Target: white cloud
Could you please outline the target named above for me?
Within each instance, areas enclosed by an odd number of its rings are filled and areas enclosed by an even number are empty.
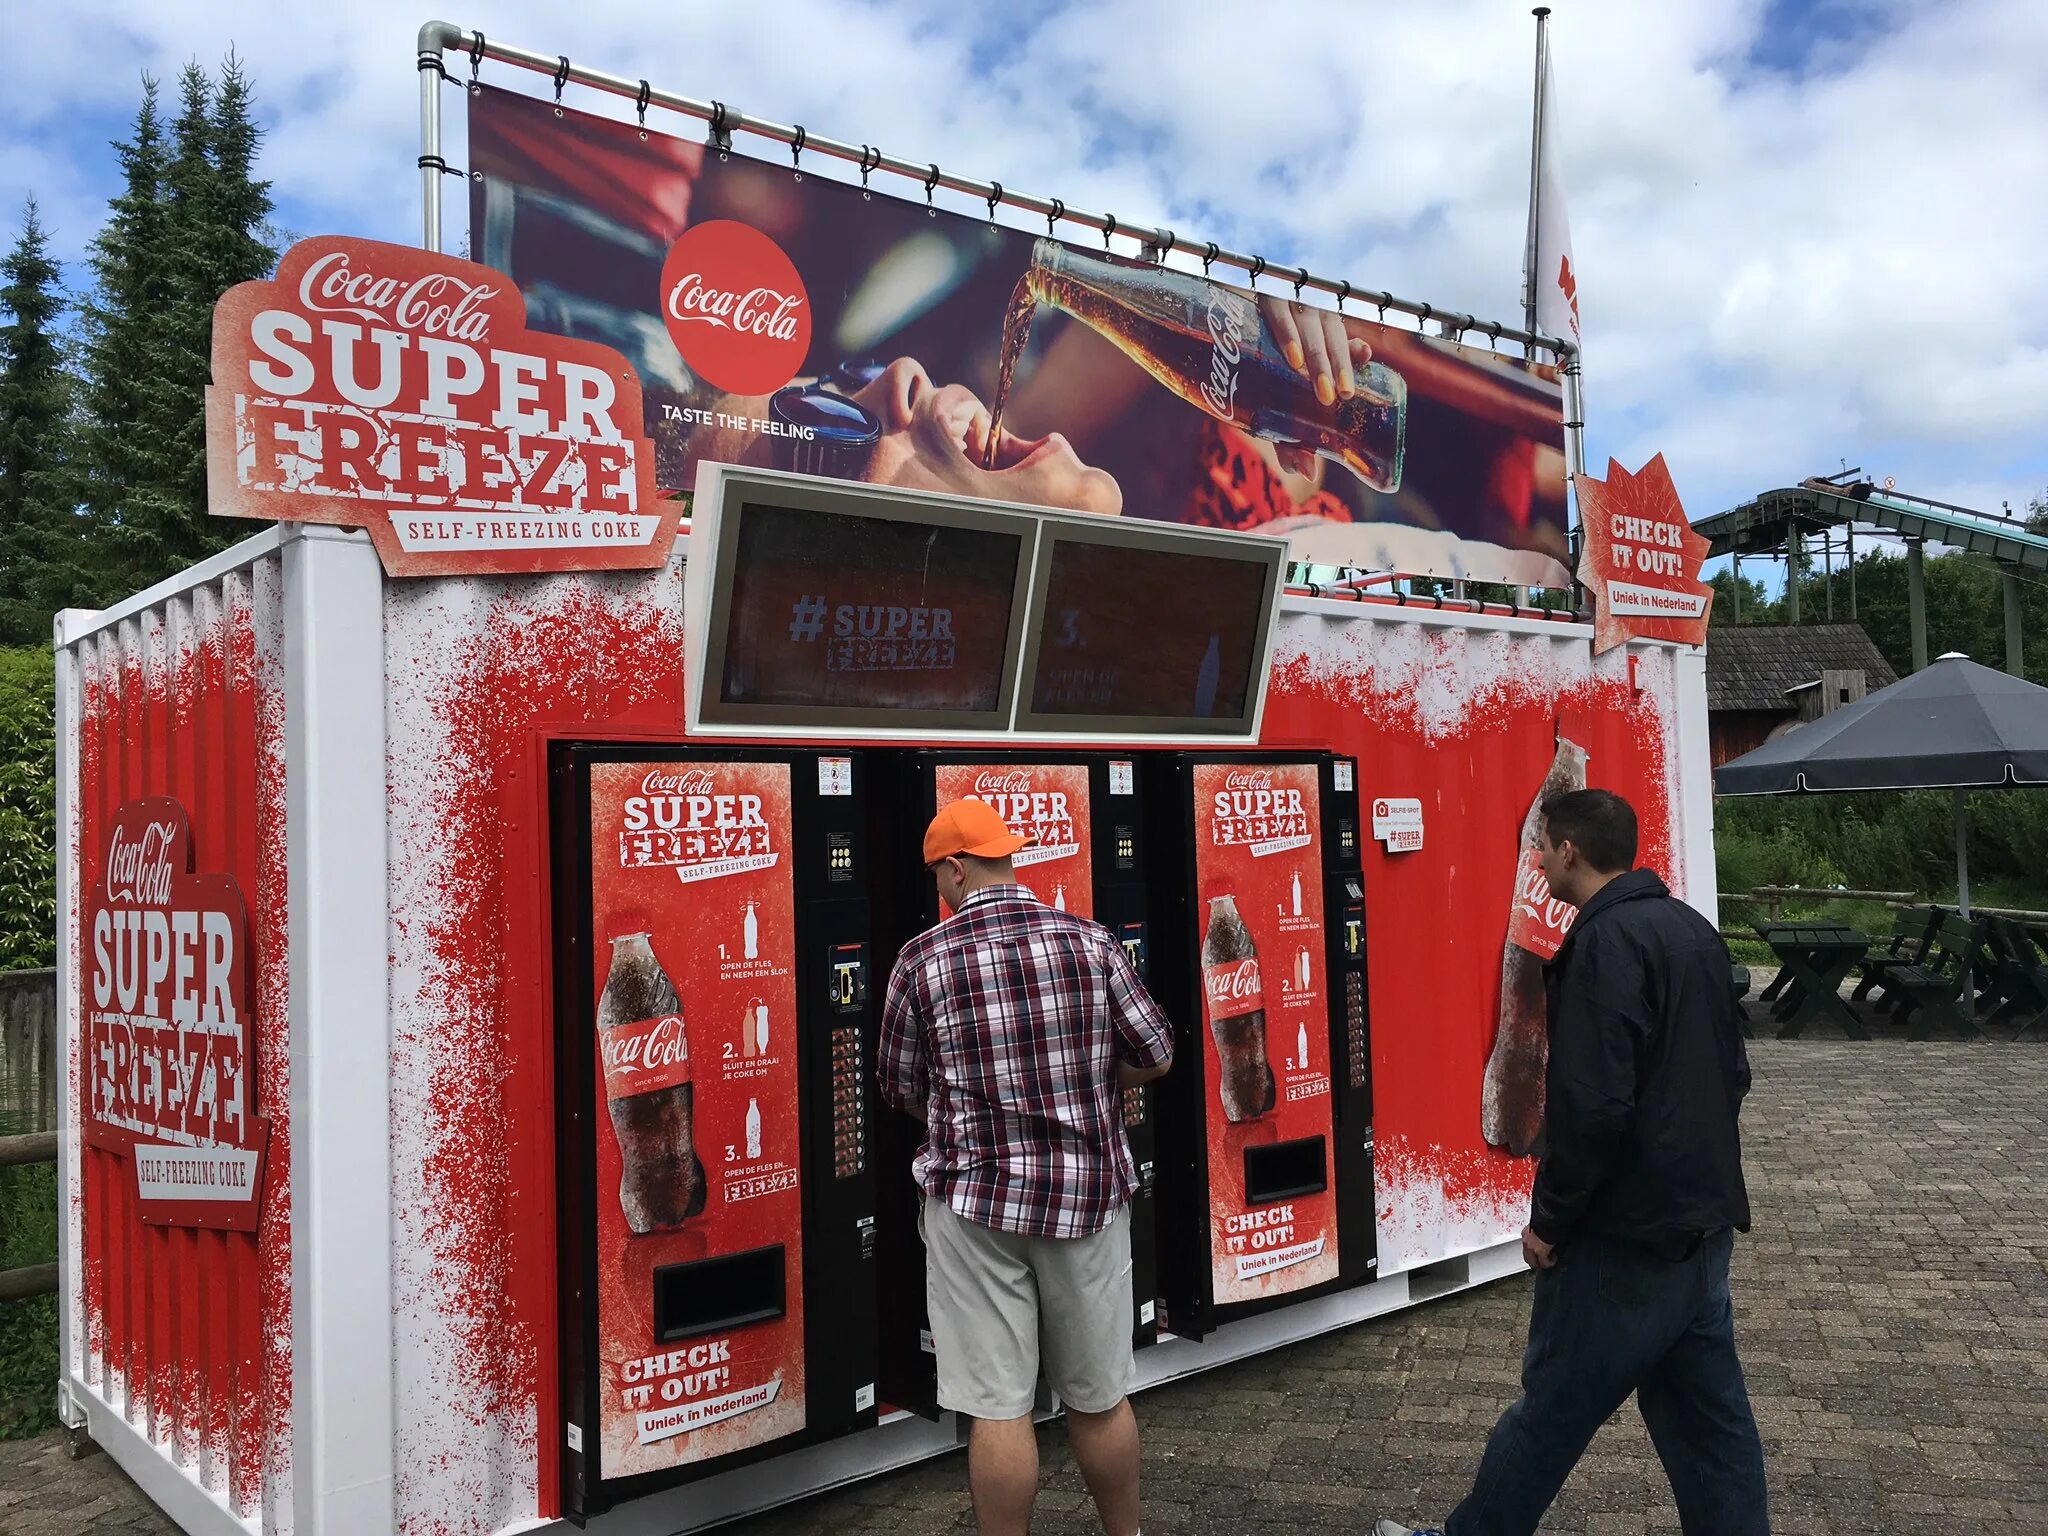
[[[1553,19],[1553,52],[1586,326],[1590,464],[1665,450],[1693,510],[1710,511],[1850,458],[1927,495],[2026,501],[2048,482],[2048,93],[2048,7],[2031,0],[1894,0],[1859,12],[1866,31],[1780,70],[1752,61],[1784,53],[1764,0],[1562,0]],[[1277,0],[1250,9],[1125,0],[1050,8],[941,6],[933,0],[791,0],[769,7],[589,6],[575,12],[523,0],[454,11],[489,34],[830,133],[1230,245],[1483,316],[1516,317],[1525,202],[1532,29],[1523,0],[1448,0],[1425,7]],[[188,57],[212,63],[232,41],[251,65],[272,130],[264,159],[292,226],[411,238],[416,220],[416,9],[370,0],[303,6],[130,2],[10,8],[10,62],[39,89],[0,98],[0,210],[37,189],[68,256],[77,254],[111,185],[102,140],[123,133],[143,67],[169,79]],[[544,79],[487,64],[485,77],[544,91]]]

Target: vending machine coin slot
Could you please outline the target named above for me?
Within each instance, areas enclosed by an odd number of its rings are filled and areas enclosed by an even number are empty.
[[[1142,979],[1147,973],[1147,956],[1146,925],[1142,922],[1126,922],[1118,926],[1118,938],[1133,967]]]
[[[783,1316],[786,1304],[786,1256],[784,1246],[777,1244],[757,1249],[655,1268],[652,1272],[654,1336],[664,1343],[716,1332],[724,1332]]]
[[[1244,1152],[1244,1182],[1246,1203],[1256,1206],[1320,1192],[1328,1187],[1326,1138],[1315,1136],[1287,1142],[1247,1147]]]
[[[829,966],[832,1006],[839,1013],[856,1012],[865,1006],[868,994],[867,971],[867,946],[863,944],[836,944],[831,947]]]

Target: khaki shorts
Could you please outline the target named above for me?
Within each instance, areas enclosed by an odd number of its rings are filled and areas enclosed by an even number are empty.
[[[990,1229],[959,1216],[944,1201],[925,1196],[919,1224],[927,1249],[927,1305],[936,1356],[939,1406],[990,1421],[1030,1415],[1042,1358],[1045,1378],[1067,1406],[1085,1413],[1106,1412],[1127,1396],[1134,1374],[1130,1223],[1127,1207],[1101,1232],[1078,1239],[1037,1238]]]

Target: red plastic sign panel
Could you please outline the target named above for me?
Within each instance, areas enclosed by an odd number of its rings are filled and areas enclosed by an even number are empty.
[[[1583,541],[1579,579],[1596,597],[1594,653],[1601,653],[1634,638],[1705,644],[1713,592],[1698,579],[1710,542],[1692,531],[1661,453],[1632,475],[1611,458],[1606,482],[1580,475],[1575,482],[1580,501]]]
[[[1205,1079],[1215,1086],[1206,1103],[1213,1300],[1222,1305],[1290,1293],[1334,1279],[1338,1274],[1332,1133],[1318,778],[1315,764],[1215,763],[1195,766],[1196,874],[1201,904]]]
[[[803,1429],[805,1414],[795,920],[791,858],[791,771],[787,763],[599,763],[591,772],[592,914],[598,946],[597,1211],[601,1466],[607,1479],[665,1470],[760,1445]]]
[[[124,803],[111,820],[102,867],[88,910],[80,992],[85,1046],[86,1138],[133,1159],[141,1219],[153,1223],[254,1232],[260,1217],[268,1126],[256,1116],[256,1066],[251,983],[253,949],[239,882],[226,873],[194,874],[189,814],[180,802],[164,796]]]
[[[1035,846],[1021,850],[1012,858],[1018,880],[1049,906],[1093,918],[1092,836],[1088,768],[1081,764],[982,764],[940,764],[936,771],[936,802],[939,809],[972,795],[996,808],[1012,832],[1036,838]]]
[[[517,287],[492,269],[453,257],[361,239],[318,236],[287,251],[274,279],[236,285],[216,304],[207,405],[209,498],[217,515],[318,522],[368,529],[390,575],[418,576],[656,567],[666,562],[674,539],[680,503],[659,499],[637,375],[613,348],[527,329],[524,299]]]

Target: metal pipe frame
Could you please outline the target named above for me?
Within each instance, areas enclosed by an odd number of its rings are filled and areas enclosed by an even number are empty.
[[[943,171],[932,162],[912,161],[803,129],[747,115],[727,103],[681,96],[633,79],[493,40],[450,23],[432,20],[419,30],[417,59],[421,80],[423,239],[427,249],[441,250],[441,121],[437,88],[446,75],[444,54],[453,48],[475,60],[490,60],[546,75],[550,80],[573,83],[719,125],[727,133],[743,131],[814,154],[909,178],[927,188],[940,187],[972,197],[993,209],[1001,204],[1048,219],[1048,228],[1061,219],[1101,232],[1106,238],[1121,232],[1157,262],[1170,251],[1284,278],[1298,293],[1308,288],[1335,297],[1340,311],[1346,298],[1444,325],[1446,335],[1483,334],[1493,343],[1508,341],[1548,352],[1562,365],[1578,356],[1573,342],[1455,312],[1299,269],[1281,269],[1261,257],[1179,237],[1170,228],[1142,226],[990,182]]]

